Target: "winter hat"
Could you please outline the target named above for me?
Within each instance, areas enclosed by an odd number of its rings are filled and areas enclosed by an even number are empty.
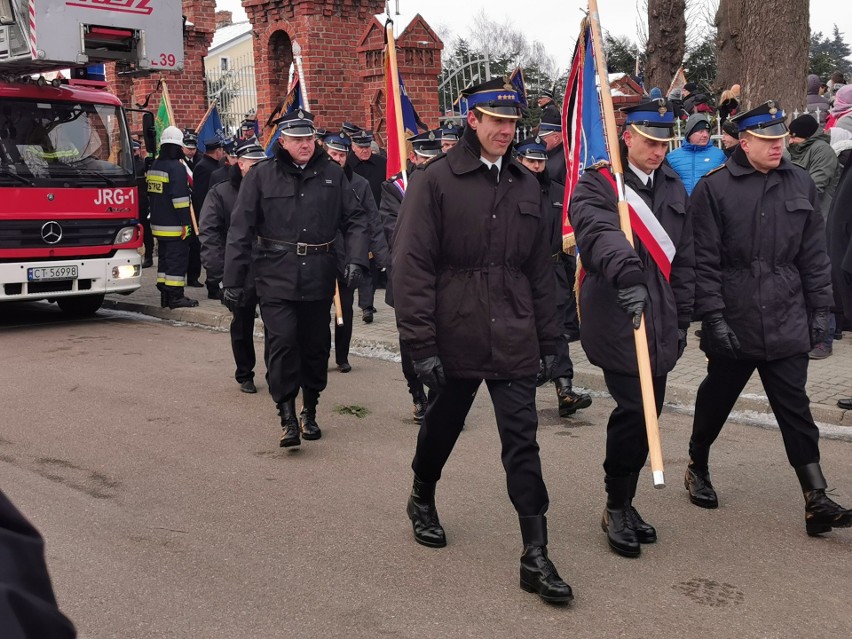
[[[834,105],[830,110],[833,115],[838,116],[852,109],[852,84],[848,84],[840,88],[834,96]]]
[[[807,85],[807,94],[811,95],[818,94],[821,83],[819,76],[815,74],[811,74],[807,76],[806,87]]]
[[[788,128],[791,135],[797,137],[806,139],[815,134],[819,127],[817,120],[813,116],[808,113],[806,113],[792,120]]]
[[[698,85],[697,84],[692,82],[689,82],[684,85],[683,89],[690,92],[694,92],[698,89]]]
[[[654,87],[650,90],[649,97],[651,99],[659,99],[663,97],[661,89],[658,87]]]
[[[703,129],[709,130],[710,128],[709,119],[707,115],[703,113],[695,113],[690,115],[686,123],[684,131],[684,137],[688,140],[689,136],[694,133]]]
[[[733,122],[727,119],[721,126],[722,130],[729,135],[734,138],[739,138],[739,129],[737,125]]]

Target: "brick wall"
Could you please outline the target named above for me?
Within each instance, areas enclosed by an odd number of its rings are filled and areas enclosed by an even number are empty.
[[[292,55],[289,47],[294,40],[301,46],[304,72],[311,110],[316,116],[317,125],[336,130],[346,120],[381,131],[383,120],[384,84],[382,63],[383,27],[373,17],[384,10],[385,3],[378,0],[245,0],[243,4],[256,34],[254,52],[259,114],[262,124],[287,92],[287,77]],[[437,77],[440,72],[440,54],[443,44],[419,16],[401,36],[399,60],[409,93],[422,118],[437,119]],[[406,45],[401,37],[410,32],[410,42]],[[429,40],[429,45],[417,44],[421,40]]]
[[[111,88],[126,106],[135,106],[144,102],[149,93],[154,92],[160,78],[167,83],[176,125],[182,128],[196,127],[207,110],[206,88],[203,61],[215,31],[215,0],[182,0],[183,13],[191,24],[184,32],[184,70],[179,73],[157,73],[145,78],[130,79],[116,76],[114,64],[107,65],[107,80]],[[156,91],[151,97],[147,108],[156,112],[161,100],[161,91]],[[141,123],[135,116],[130,124],[133,131],[139,130]]]

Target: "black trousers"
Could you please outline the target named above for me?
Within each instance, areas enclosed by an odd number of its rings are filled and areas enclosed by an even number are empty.
[[[266,330],[266,341],[268,345],[267,368],[270,392],[276,404],[296,398],[300,387],[320,393],[327,386],[327,370],[330,346],[329,310],[332,300],[312,301],[307,302],[262,298],[260,304],[262,317]]]
[[[358,287],[359,298],[358,305],[361,310],[374,307],[374,300],[376,284],[379,274],[379,270],[376,265],[375,260],[371,259],[369,271],[365,273]]]
[[[247,295],[243,305],[237,308],[233,315],[230,327],[230,334],[232,350],[236,366],[235,377],[236,381],[240,383],[249,380],[253,380],[256,361],[254,338],[255,315],[259,301],[255,291],[251,290]],[[268,340],[264,339],[265,361],[267,346]]]
[[[194,233],[187,238],[187,241],[189,250],[187,270],[187,281],[192,282],[198,280],[201,274],[202,264],[201,265],[200,244],[199,238]]]
[[[502,444],[502,462],[506,473],[509,496],[519,516],[539,516],[545,513],[549,504],[548,494],[542,476],[536,433],[538,424],[535,402],[535,382],[533,377],[513,380],[485,380],[493,403],[497,425]],[[446,387],[439,392],[430,391],[425,417],[420,427],[412,468],[416,476],[426,482],[437,482],[444,466],[456,442],[482,380],[449,378]]]
[[[574,322],[576,321],[576,304],[572,303],[574,299],[573,286],[573,278],[570,282],[566,276],[566,267],[563,261],[555,264],[557,271],[556,275],[557,285],[557,316],[560,327],[560,334],[556,344],[556,357],[552,374],[552,379],[561,378],[573,379],[573,365],[569,352],[570,331],[577,329],[572,327],[572,307]]]
[[[417,376],[414,367],[409,348],[405,344],[400,338],[399,343],[402,370],[410,393],[413,397],[421,397],[426,395],[424,387],[422,383]]]
[[[342,309],[342,313],[343,325],[338,326],[336,320],[334,329],[335,351],[335,356],[336,364],[340,365],[348,362],[349,353],[353,328],[353,312],[354,290],[346,286],[344,279],[338,274],[337,278]]]
[[[158,238],[158,250],[157,283],[172,287],[183,289],[186,283],[187,266],[189,247],[187,240]]]
[[[604,370],[605,382],[610,393],[617,405],[611,414],[607,426],[606,456],[603,466],[607,476],[616,477],[623,477],[640,472],[647,459],[649,448],[647,438],[640,381],[638,376],[625,375]],[[666,376],[652,377],[657,416],[661,413],[666,387]]]
[[[147,210],[143,213],[140,209],[140,223],[143,228],[144,259],[153,259],[154,239],[152,233]]]
[[[697,393],[693,428],[690,444],[690,456],[697,462],[706,464],[710,447],[718,436],[736,401],[756,368],[781,432],[788,459],[792,467],[798,467],[820,461],[818,442],[819,432],[813,420],[810,410],[810,401],[805,390],[809,360],[807,353],[772,361],[736,360],[710,356],[707,376],[700,385]]]
[[[566,310],[565,321],[565,332],[571,342],[579,340],[580,333],[579,318],[577,309],[576,296],[574,292],[574,288],[576,276],[576,257],[572,255],[565,255],[563,259],[563,264],[570,291]]]

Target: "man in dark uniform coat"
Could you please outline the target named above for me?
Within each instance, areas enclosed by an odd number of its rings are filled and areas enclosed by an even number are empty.
[[[387,268],[389,261],[388,249],[384,234],[381,220],[368,182],[362,176],[355,174],[347,163],[350,145],[350,137],[341,131],[339,134],[326,134],[324,141],[325,148],[330,157],[344,168],[344,172],[351,183],[356,196],[367,213],[369,232],[370,252],[379,268]],[[353,326],[353,314],[354,290],[347,286],[344,276],[345,262],[343,254],[338,254],[338,288],[341,302],[343,325],[335,324],[334,334],[336,363],[339,371],[347,374],[352,368],[348,360]]]
[[[541,116],[540,120],[550,122],[561,121],[561,114],[558,106],[554,100],[554,93],[550,90],[546,89],[541,91],[536,102],[541,110]]]
[[[210,177],[209,188],[211,188],[215,185],[229,180],[231,174],[230,167],[237,164],[236,148],[237,144],[234,138],[225,139],[222,146],[224,156],[217,169],[213,171]],[[258,144],[257,138],[247,138]],[[241,143],[246,140],[240,140]]]
[[[546,168],[551,180],[565,184],[567,173],[566,162],[562,134],[561,117],[558,112],[554,115],[545,114],[539,126],[538,135],[546,145],[547,153],[547,164]]]
[[[810,349],[826,337],[833,298],[824,224],[818,208],[816,188],[806,171],[782,158],[787,131],[784,112],[776,102],[771,101],[731,119],[738,125],[740,145],[726,163],[700,180],[689,201],[696,237],[696,315],[702,319],[701,346],[708,358],[708,372],[698,391],[685,481],[692,503],[707,508],[716,508],[719,502],[707,469],[710,449],[749,378],[757,369],[781,431],[788,459],[795,470],[806,500],[805,524],[808,535],[825,533],[836,527],[852,527],[852,510],[843,509],[824,494],[827,485],[819,463],[818,430],[812,418],[805,388]]]
[[[3,639],[74,639],[77,635],[72,622],[59,610],[45,560],[44,541],[37,529],[21,514],[4,493],[0,490],[0,627]]]
[[[571,198],[570,215],[586,276],[580,287],[581,341],[591,363],[603,369],[605,383],[616,405],[608,421],[604,466],[607,497],[602,523],[610,547],[620,555],[634,557],[641,553],[641,543],[656,542],[656,529],[644,521],[633,504],[640,471],[646,462],[648,446],[634,335],[644,314],[657,415],[662,411],[667,376],[683,352],[694,303],[694,251],[692,227],[687,211],[687,194],[678,174],[663,161],[674,133],[674,115],[666,101],[658,98],[623,110],[627,113],[620,146],[627,196],[632,208],[645,211],[648,228],[662,251],[652,253],[646,245],[635,239],[633,248],[620,228],[615,183],[608,165],[587,166]]]
[[[137,191],[139,199],[139,219],[143,229],[144,256],[140,267],[147,268],[153,266],[153,255],[154,243],[150,225],[149,206],[147,192],[146,173],[154,159],[150,156],[143,158],[141,154],[141,144],[134,140],[132,146],[135,176],[137,184]]]
[[[201,213],[205,199],[210,187],[210,180],[212,173],[218,169],[224,153],[221,139],[217,137],[212,137],[204,140],[205,149],[204,153],[197,161],[193,169],[192,202],[198,223],[201,224]],[[201,287],[199,280],[201,269],[200,244],[198,238],[194,236],[190,238],[190,251],[189,266],[187,276],[187,286]],[[210,287],[218,287],[218,282],[212,282]]]
[[[434,502],[436,483],[460,433],[478,388],[485,379],[494,407],[510,498],[518,514],[524,547],[520,569],[520,586],[547,601],[563,603],[572,599],[571,589],[560,577],[547,555],[546,512],[549,498],[542,476],[536,434],[535,381],[541,359],[547,376],[552,367],[559,330],[555,314],[553,270],[549,262],[548,225],[541,215],[540,188],[534,177],[511,157],[511,147],[521,110],[519,97],[507,80],[500,78],[462,91],[469,110],[463,140],[447,154],[434,159],[414,174],[399,212],[392,251],[394,297],[400,336],[410,349],[416,373],[430,390],[429,403],[419,432],[413,464],[414,483],[407,509],[417,542],[434,548],[447,545]]]
[[[300,430],[306,440],[320,439],[321,432],[316,422],[316,410],[320,393],[327,385],[327,367],[330,350],[329,310],[334,296],[338,251],[346,255],[345,277],[349,286],[355,286],[368,263],[367,218],[342,170],[314,141],[313,114],[298,109],[276,120],[281,129],[280,146],[274,158],[259,163],[244,178],[232,216],[226,245],[223,302],[232,311],[240,305],[245,280],[252,265],[268,342],[267,368],[270,392],[278,408],[283,432],[279,444],[284,447],[300,446]],[[295,410],[295,399],[301,387],[304,407],[298,421]],[[343,241],[335,238],[339,230]]]
[[[545,145],[539,136],[520,141],[515,147],[519,162],[533,172],[539,182],[542,193],[542,212],[550,227],[549,242],[556,283],[556,304],[558,321],[562,330],[558,340],[556,358],[552,372],[552,377],[557,393],[559,417],[569,417],[578,410],[589,407],[593,401],[588,394],[577,394],[572,389],[573,367],[569,351],[569,333],[576,324],[576,307],[574,289],[574,275],[576,268],[576,257],[563,252],[563,210],[564,184],[550,179],[545,169],[547,157]],[[541,385],[549,380],[540,379]]]
[[[839,179],[827,220],[828,249],[832,272],[832,281],[835,308],[840,322],[845,318],[852,320],[852,161],[847,160]],[[852,397],[838,399],[838,407],[847,410],[852,410]],[[839,331],[843,324],[838,324]]]
[[[237,164],[230,167],[230,179],[213,186],[208,193],[202,209],[199,237],[201,244],[201,257],[207,273],[208,289],[211,282],[222,282],[227,236],[232,214],[243,178],[257,161],[266,159],[265,151],[254,138],[242,140],[236,150]],[[242,303],[234,310],[230,328],[231,345],[236,366],[235,377],[243,393],[257,393],[254,381],[254,369],[256,362],[254,339],[254,328],[257,306],[259,301],[256,293],[253,273],[250,268],[243,287]]]
[[[398,213],[405,194],[405,183],[401,172],[392,176],[382,184],[382,196],[379,210],[390,254],[392,255],[392,240],[398,217]],[[409,138],[410,149],[408,159],[407,179],[410,180],[414,170],[425,165],[429,161],[439,155],[444,144],[444,137],[438,138],[435,132],[428,132]],[[420,424],[425,414],[427,398],[423,384],[419,379],[414,369],[411,354],[405,342],[401,338],[399,341],[402,370],[413,401],[413,416],[415,423]],[[390,268],[385,300],[389,306],[394,307],[392,271]]]
[[[191,170],[193,170],[198,160],[197,149],[198,140],[195,132],[191,129],[184,129],[183,148],[184,161]]]
[[[198,301],[184,296],[189,255],[189,239],[192,235],[190,209],[190,188],[182,151],[183,133],[176,127],[168,127],[162,132],[159,155],[146,174],[152,235],[158,240],[157,287],[161,294],[161,306],[173,309],[198,306]]]
[[[363,177],[368,181],[375,204],[377,208],[381,200],[381,184],[387,179],[387,162],[385,158],[377,154],[372,153],[372,145],[374,138],[372,131],[362,129],[348,134],[352,143],[352,151],[347,159],[347,164],[353,172]],[[365,323],[371,323],[376,310],[374,306],[374,299],[376,283],[379,277],[379,269],[374,259],[370,261],[370,270],[358,285],[359,297],[358,305],[362,312],[362,318]],[[344,132],[347,126],[352,129],[351,123],[344,123]]]

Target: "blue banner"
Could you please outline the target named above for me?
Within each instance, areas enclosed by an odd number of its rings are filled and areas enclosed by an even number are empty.
[[[206,148],[203,141],[217,136],[220,140],[224,139],[223,127],[217,107],[215,105],[210,112],[202,127],[197,133],[198,141],[198,149],[201,154],[205,153]]]

